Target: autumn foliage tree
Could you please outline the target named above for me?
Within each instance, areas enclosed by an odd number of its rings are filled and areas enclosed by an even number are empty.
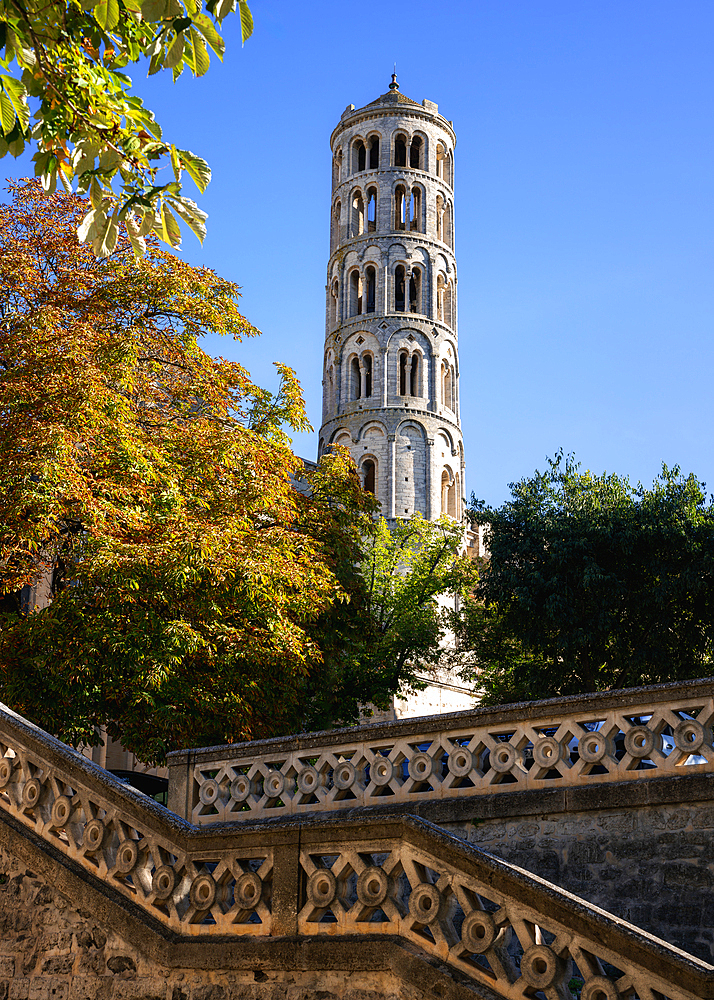
[[[340,690],[355,685],[340,671],[346,635],[359,634],[364,602],[357,567],[362,531],[371,520],[374,500],[362,491],[347,455],[338,451],[322,461],[309,490],[296,491],[290,478],[303,473],[283,428],[301,429],[308,426],[299,386],[292,371],[280,365],[280,388],[275,395],[255,386],[242,365],[209,356],[199,344],[209,330],[240,340],[257,332],[238,311],[238,287],[206,269],[191,267],[150,241],[145,258],[136,261],[128,240],[120,235],[111,256],[100,261],[74,235],[87,203],[73,194],[45,194],[37,181],[12,187],[12,203],[0,207],[0,592],[0,698],[69,742],[92,741],[100,724],[143,760],[159,762],[170,748],[262,737],[310,725],[309,690],[319,690],[326,676],[336,696],[331,711],[339,714]],[[50,587],[51,604],[30,614],[24,599],[38,580]]]

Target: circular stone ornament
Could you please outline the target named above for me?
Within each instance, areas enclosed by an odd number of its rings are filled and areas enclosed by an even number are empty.
[[[420,782],[426,782],[432,777],[436,769],[436,762],[426,753],[417,753],[409,760],[408,767],[409,776],[415,781]]]
[[[553,768],[563,757],[563,747],[555,738],[546,736],[539,739],[533,746],[533,758],[537,766],[544,768]]]
[[[199,791],[199,797],[201,802],[205,805],[213,805],[219,797],[219,786],[215,779],[209,778],[204,781],[200,786]]]
[[[308,898],[313,906],[317,908],[325,908],[330,906],[336,897],[337,893],[337,880],[333,873],[328,869],[320,869],[312,873],[308,880],[307,887],[307,892]]]
[[[462,926],[462,943],[469,953],[482,954],[491,947],[499,934],[499,929],[490,913],[483,911],[475,910],[467,916]]]
[[[645,758],[649,756],[654,749],[661,750],[662,742],[661,737],[652,732],[647,726],[633,726],[624,735],[624,741],[626,752],[636,758]]]
[[[370,776],[374,784],[380,787],[388,785],[394,776],[394,764],[387,757],[379,756],[372,764],[370,768]]]
[[[513,768],[521,756],[513,745],[504,742],[498,744],[490,753],[490,765],[497,773],[507,773]]]
[[[376,866],[368,866],[358,877],[356,889],[359,902],[366,907],[379,907],[386,900],[389,890],[389,879],[384,870]]]
[[[253,910],[259,903],[261,899],[263,889],[263,885],[262,881],[258,875],[252,872],[244,872],[237,877],[234,888],[234,899],[241,909],[246,910]]]
[[[583,736],[578,743],[578,752],[580,757],[587,763],[599,763],[608,755],[612,756],[614,748],[611,740],[603,734],[599,732],[591,732]]]
[[[39,802],[42,792],[42,785],[38,779],[34,778],[29,778],[24,784],[22,792],[22,802],[25,807],[33,808]]]
[[[409,911],[411,916],[421,924],[429,924],[437,920],[441,913],[443,905],[443,900],[440,892],[432,884],[422,883],[413,890],[409,897]]]
[[[84,829],[82,842],[88,853],[93,853],[100,850],[106,837],[107,829],[103,822],[96,818],[89,821],[86,825]]]
[[[52,806],[51,813],[51,822],[54,827],[64,827],[70,819],[72,808],[72,804],[70,798],[64,794],[56,798]]]
[[[301,794],[308,795],[314,794],[321,783],[320,774],[314,766],[310,765],[303,768],[297,775],[297,787]]]
[[[136,841],[132,839],[126,839],[121,842],[117,851],[116,860],[116,869],[123,874],[129,874],[136,866],[138,859],[138,846]]]
[[[583,986],[581,993],[581,1000],[618,1000],[620,995],[612,982],[604,977],[597,976],[591,979]]]
[[[473,768],[473,754],[468,749],[461,747],[455,747],[449,755],[448,760],[448,768],[451,774],[457,777],[466,777]]]
[[[283,795],[286,785],[286,780],[284,775],[280,771],[272,770],[266,774],[264,781],[264,794],[270,799],[278,799]]]
[[[161,900],[165,900],[169,898],[174,890],[176,882],[176,874],[174,870],[171,866],[165,865],[156,869],[152,878],[152,890],[157,899]]]
[[[350,789],[355,784],[357,776],[355,767],[350,761],[345,761],[338,764],[335,768],[333,774],[333,783],[336,788],[341,791],[345,791]]]
[[[215,901],[217,888],[214,880],[210,874],[206,873],[201,873],[194,880],[191,886],[189,896],[191,905],[200,911],[208,910],[212,907]]]
[[[13,771],[13,764],[12,759],[4,758],[0,762],[0,788],[5,788],[10,782]]]
[[[684,720],[673,730],[673,739],[678,750],[688,753],[697,753],[704,745],[711,746],[712,738],[711,727],[705,727],[696,720]]]
[[[521,959],[521,974],[528,985],[540,989],[544,989],[562,982],[567,973],[566,963],[561,960],[550,947],[543,945],[533,945],[526,950]]]
[[[231,784],[230,789],[231,799],[236,802],[241,803],[245,802],[249,797],[251,793],[251,783],[249,779],[246,775],[238,775]]]

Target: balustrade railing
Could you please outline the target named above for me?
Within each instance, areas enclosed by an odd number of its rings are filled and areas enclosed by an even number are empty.
[[[342,810],[362,806],[406,805],[429,800],[578,785],[637,780],[714,771],[712,728],[714,717],[714,680],[694,681],[451,714],[245,744],[179,752],[169,756],[171,808],[197,825]]]
[[[549,1000],[701,1000],[714,997],[714,968],[662,942],[555,887],[485,853],[417,817],[376,817],[346,820],[333,816],[309,823],[234,824],[217,830],[193,827],[10,712],[0,711],[0,821],[32,835],[32,843],[43,845],[81,869],[83,883],[107,898],[106,886],[135,919],[146,919],[147,934],[157,921],[184,940],[219,935],[222,942],[250,935],[267,949],[272,938],[322,941],[311,953],[321,958],[335,939],[406,941],[415,951],[441,963],[499,998],[545,997]]]

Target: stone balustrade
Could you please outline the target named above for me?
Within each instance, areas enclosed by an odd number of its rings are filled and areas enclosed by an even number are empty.
[[[220,941],[224,957],[233,940],[241,950],[251,942],[250,962],[261,949],[264,963],[295,962],[279,943],[287,939],[320,944],[304,953],[302,961],[329,962],[330,948],[378,941],[422,955],[431,970],[436,962],[477,990],[475,996],[513,998],[544,996],[550,1000],[605,1000],[701,1000],[714,997],[714,968],[504,861],[498,860],[417,817],[377,815],[347,819],[336,816],[198,828],[171,813],[7,710],[0,713],[0,839],[23,836],[31,849],[46,856],[45,875],[65,867],[78,874],[83,889],[117,911],[111,925],[139,921],[147,948],[153,936],[171,935],[173,949],[184,941]],[[674,702],[680,708],[651,708],[658,721],[689,708],[708,712],[702,697]],[[535,728],[519,727],[524,736],[539,731]],[[191,961],[199,964],[202,952],[193,951]]]
[[[368,806],[411,807],[432,800],[464,798],[508,792],[642,780],[713,771],[712,724],[714,720],[714,679],[702,680],[471,711],[230,746],[178,752],[169,756],[171,808],[197,825],[330,812]]]

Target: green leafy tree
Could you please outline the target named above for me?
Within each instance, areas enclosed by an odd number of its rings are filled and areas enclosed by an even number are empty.
[[[244,0],[192,0],[0,0],[0,101],[0,156],[19,156],[28,144],[36,146],[35,172],[48,192],[53,192],[59,179],[68,191],[76,179],[79,193],[88,193],[91,201],[78,225],[79,239],[90,243],[96,255],[106,257],[116,249],[120,228],[126,233],[136,254],[145,252],[145,237],[152,232],[174,248],[181,244],[180,221],[185,222],[202,241],[207,217],[192,200],[182,194],[182,176],[185,171],[202,193],[212,176],[205,160],[165,139],[153,114],[132,91],[132,80],[124,71],[129,64],[147,60],[149,74],[170,69],[175,80],[186,68],[197,78],[209,70],[209,49],[221,60],[225,46],[219,30],[226,15],[238,11],[243,42],[252,34],[252,15]],[[163,181],[158,174],[162,167],[167,169]]]
[[[582,472],[574,460],[559,453],[546,470],[511,485],[512,498],[497,510],[477,503],[470,513],[474,521],[488,526],[487,539],[490,555],[475,596],[467,603],[455,624],[461,648],[470,657],[468,669],[490,704],[705,676],[710,671],[714,637],[714,511],[699,480],[666,467],[650,489],[631,485],[626,478]]]
[[[370,528],[375,499],[362,491],[349,456],[341,449],[324,458],[309,488],[294,488],[304,466],[293,454],[284,428],[308,427],[299,386],[291,369],[279,366],[281,385],[276,395],[257,387],[240,364],[210,357],[199,346],[205,332],[218,332],[238,339],[258,333],[238,312],[238,287],[206,269],[190,267],[149,240],[146,257],[136,262],[128,240],[121,235],[110,257],[98,260],[73,234],[87,204],[76,195],[46,194],[37,181],[13,188],[13,204],[0,207],[0,597],[0,698],[68,742],[92,741],[100,724],[144,761],[161,761],[168,749],[283,734],[311,713],[304,708],[309,692],[331,684],[351,689],[335,653],[338,633],[321,628],[336,608],[360,596],[359,540]],[[40,582],[48,589],[50,604],[28,614],[27,590]]]

